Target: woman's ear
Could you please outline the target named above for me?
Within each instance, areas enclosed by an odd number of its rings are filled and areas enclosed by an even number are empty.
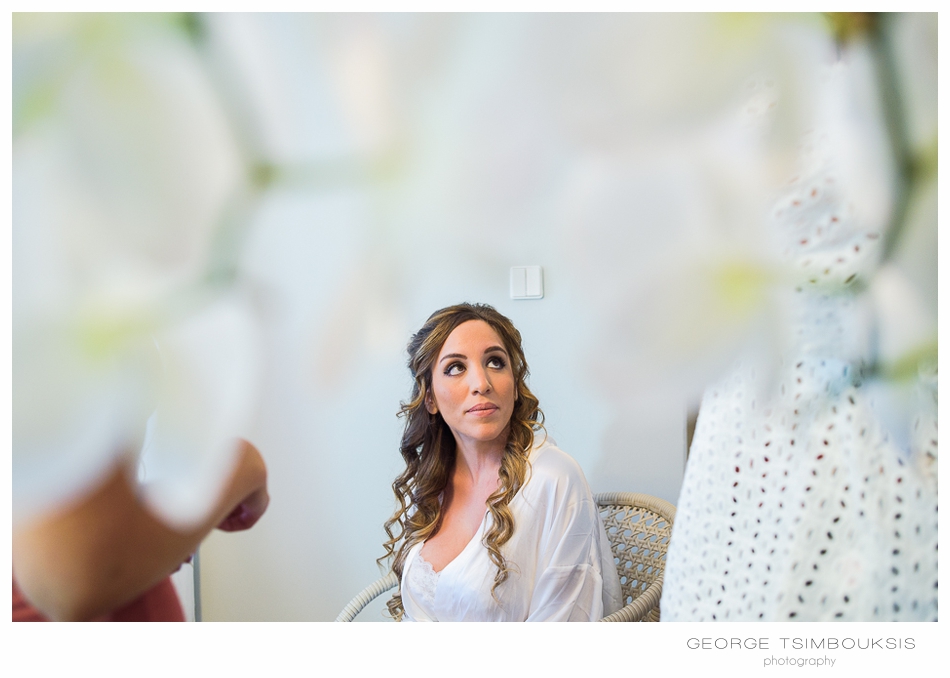
[[[425,406],[428,412],[433,415],[437,414],[438,410],[437,406],[436,406],[432,397],[431,391],[427,391],[424,401],[425,402]]]

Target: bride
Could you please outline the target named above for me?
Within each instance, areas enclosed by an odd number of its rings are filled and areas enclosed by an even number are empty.
[[[405,426],[400,448],[407,468],[392,484],[399,506],[385,526],[389,538],[384,545],[401,585],[387,605],[392,616],[403,621],[595,621],[621,608],[620,586],[609,544],[588,485],[578,464],[545,435],[539,442],[534,434],[542,430],[543,415],[525,381],[528,373],[519,333],[510,320],[488,305],[461,304],[436,311],[408,343],[409,367],[414,380],[410,401],[401,405]]]

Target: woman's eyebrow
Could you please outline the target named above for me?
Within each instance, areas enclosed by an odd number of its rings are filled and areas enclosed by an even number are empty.
[[[440,363],[450,359],[458,359],[467,360],[467,356],[457,353],[450,353],[452,354],[447,354],[440,359]],[[501,346],[491,346],[485,349],[484,354],[487,354],[495,352],[501,352],[507,356],[507,351]]]

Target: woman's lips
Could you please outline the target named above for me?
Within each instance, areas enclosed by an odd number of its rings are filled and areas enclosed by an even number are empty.
[[[475,406],[469,409],[467,413],[480,417],[486,417],[494,413],[499,409],[496,405],[489,403],[483,403]]]

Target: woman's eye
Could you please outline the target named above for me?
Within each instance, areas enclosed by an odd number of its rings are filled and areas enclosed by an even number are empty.
[[[462,373],[464,369],[460,363],[453,363],[447,367],[444,373],[449,376],[456,376]]]
[[[502,358],[497,356],[494,356],[488,359],[488,366],[494,368],[499,369],[503,369],[505,366],[505,362]]]

